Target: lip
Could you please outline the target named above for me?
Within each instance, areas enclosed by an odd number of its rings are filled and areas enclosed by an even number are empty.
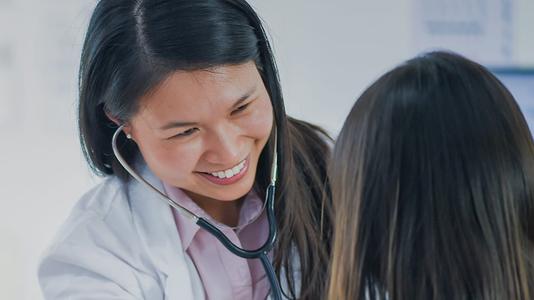
[[[248,156],[245,160],[244,166],[241,171],[237,174],[230,178],[220,178],[207,173],[201,172],[197,173],[209,181],[218,185],[229,185],[234,183],[238,181],[244,177],[248,171],[249,165],[249,160]]]

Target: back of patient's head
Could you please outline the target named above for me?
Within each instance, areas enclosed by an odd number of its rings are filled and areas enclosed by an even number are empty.
[[[331,171],[335,216],[335,231],[329,292],[329,299],[388,299],[392,300],[441,299],[534,299],[534,143],[526,122],[511,94],[492,74],[478,64],[451,53],[433,52],[413,59],[385,74],[366,90],[358,100],[346,120],[335,147]]]

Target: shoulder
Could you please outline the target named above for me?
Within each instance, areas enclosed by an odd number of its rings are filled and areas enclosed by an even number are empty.
[[[89,237],[80,234],[81,229],[86,232],[97,230],[101,233],[103,233],[122,223],[128,223],[130,211],[126,184],[114,177],[109,177],[83,195],[74,206],[65,222],[63,223],[54,240],[52,247],[60,245],[65,242],[72,243],[81,243],[84,239]]]
[[[110,212],[117,208],[117,205],[121,206],[128,205],[127,189],[128,183],[122,181],[118,178],[114,176],[110,176],[84,194],[76,204],[73,209],[73,213],[81,213],[92,214],[104,220]]]
[[[140,282],[157,286],[156,279],[149,275],[147,267],[143,262],[139,238],[134,227],[127,189],[127,184],[122,182],[118,178],[110,177],[92,189],[80,198],[54,238],[52,243],[44,254],[39,267],[39,280],[45,296],[57,299],[58,295],[70,295],[67,299],[77,299],[77,293],[88,295],[82,282],[98,290],[109,289],[110,293],[124,294],[125,298],[141,296],[142,290]]]

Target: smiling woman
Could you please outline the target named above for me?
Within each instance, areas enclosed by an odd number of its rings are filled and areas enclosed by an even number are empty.
[[[140,0],[101,0],[93,13],[85,40],[80,66],[79,128],[82,147],[91,168],[108,179],[82,197],[43,259],[39,269],[39,277],[45,298],[51,299],[265,299],[270,294],[271,278],[278,277],[285,293],[292,298],[317,299],[323,292],[329,247],[330,225],[323,211],[329,207],[325,160],[329,155],[327,135],[318,127],[286,116],[276,66],[260,19],[244,0]],[[234,244],[245,249],[256,249],[265,243],[270,231],[263,200],[270,189],[272,163],[278,168],[277,192],[275,196],[276,226],[279,230],[273,250],[267,254],[273,263],[276,274],[264,272],[265,258],[247,260],[234,255],[203,227],[199,227],[174,209],[179,206],[212,223]],[[114,132],[125,132],[116,136],[115,143],[126,163],[171,201],[171,206],[158,200],[158,196],[131,178],[114,154],[112,143]]]
[[[169,184],[182,188],[186,194],[205,210],[224,209],[220,212],[212,211],[211,216],[229,213],[226,209],[229,205],[212,207],[208,203],[223,201],[227,201],[238,208],[239,204],[234,201],[250,191],[255,181],[256,170],[261,152],[270,136],[273,125],[273,114],[269,96],[254,63],[249,62],[241,65],[216,67],[211,70],[202,70],[174,73],[151,93],[141,99],[141,109],[131,120],[125,131],[130,134],[140,149],[146,162],[157,177]],[[231,224],[237,223],[239,209],[236,209]]]

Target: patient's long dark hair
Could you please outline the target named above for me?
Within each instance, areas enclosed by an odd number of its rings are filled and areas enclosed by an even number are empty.
[[[326,159],[329,155],[328,138],[321,129],[313,125],[286,116],[277,70],[270,45],[259,18],[252,8],[243,0],[101,0],[97,5],[90,21],[83,48],[79,76],[80,84],[79,119],[80,139],[84,153],[94,172],[100,175],[114,175],[128,181],[128,175],[112,154],[111,139],[117,126],[107,118],[106,112],[121,121],[127,121],[138,111],[139,99],[154,89],[173,72],[201,70],[224,65],[235,65],[254,61],[270,96],[272,103],[278,136],[279,176],[276,203],[276,213],[279,230],[278,242],[274,250],[274,264],[278,275],[284,266],[289,287],[286,293],[294,297],[300,289],[300,299],[316,299],[322,292],[326,278],[329,224],[325,218],[321,223],[322,209],[329,204],[321,200],[325,193]],[[273,142],[272,137],[261,154],[256,179],[257,191],[265,191],[269,181]],[[118,143],[124,156],[130,163],[138,153],[135,143],[128,143],[122,135]],[[295,271],[300,273],[302,284],[298,284],[293,277]],[[300,268],[292,263],[296,259],[300,259]]]
[[[355,104],[346,121],[335,146],[333,161],[330,169],[335,216],[335,230],[328,298],[332,300],[359,299],[419,300],[438,299],[493,299],[534,299],[534,142],[526,122],[512,95],[488,70],[476,63],[452,53],[434,52],[414,58],[385,74],[366,90]]]

